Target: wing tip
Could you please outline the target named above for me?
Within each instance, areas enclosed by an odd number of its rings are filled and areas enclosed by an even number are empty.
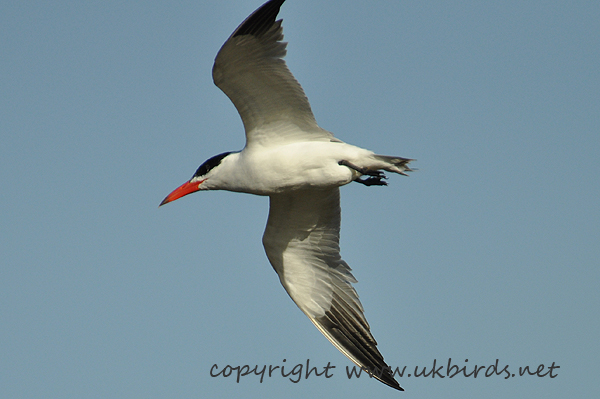
[[[260,36],[267,32],[273,25],[282,5],[285,0],[270,0],[256,10],[247,18],[242,23],[234,32],[231,37],[246,35]]]
[[[334,300],[331,307],[323,316],[316,318],[309,317],[313,323],[330,341],[335,347],[363,370],[367,372],[370,376],[391,387],[400,391],[405,391],[394,378],[394,371],[386,362],[376,346],[377,344],[370,332],[368,328],[361,324],[356,315],[349,314],[338,299],[341,299],[334,294]]]

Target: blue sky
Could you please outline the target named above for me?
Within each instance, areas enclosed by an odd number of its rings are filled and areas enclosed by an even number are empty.
[[[210,71],[218,49],[235,28],[262,1],[230,0],[226,1],[69,2],[4,2],[0,4],[0,179],[2,186],[0,197],[0,397],[19,398],[300,397],[363,396],[427,398],[464,397],[506,398],[595,396],[600,365],[599,334],[600,182],[598,170],[600,147],[600,5],[595,1],[420,2],[287,0],[281,11],[289,53],[286,61],[308,95],[318,122],[344,141],[385,154],[415,158],[419,172],[390,178],[388,187],[345,186],[342,190],[342,254],[360,282],[356,286],[380,349],[390,366],[411,369],[452,363],[461,366],[504,364],[518,374],[518,367],[558,364],[557,377],[400,377],[405,394],[364,378],[348,380],[344,370],[350,363],[313,326],[288,298],[265,256],[260,242],[268,210],[267,198],[223,192],[198,193],[157,209],[164,196],[191,176],[208,156],[244,147],[242,124],[232,104],[212,83]],[[282,376],[229,378],[209,376],[211,365],[295,365],[309,360],[315,366],[335,365],[331,379],[312,376],[295,384]]]

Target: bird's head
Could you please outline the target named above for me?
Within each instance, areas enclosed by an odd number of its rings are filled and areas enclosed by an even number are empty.
[[[161,206],[178,199],[184,196],[196,192],[206,187],[203,185],[211,176],[221,163],[224,158],[228,156],[232,152],[226,152],[212,157],[205,161],[196,171],[190,180],[183,184],[172,192],[163,200],[159,206]]]

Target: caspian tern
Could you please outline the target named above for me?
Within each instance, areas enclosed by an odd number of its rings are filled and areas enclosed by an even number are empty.
[[[246,144],[242,151],[222,153],[209,159],[198,168],[191,179],[176,189],[161,202],[160,206],[199,190],[224,190],[269,196],[270,208],[263,243],[268,258],[290,297],[327,339],[350,360],[384,383],[398,390],[403,390],[394,378],[377,347],[357,294],[352,284],[356,282],[347,263],[340,257],[339,238],[341,216],[339,187],[355,181],[365,185],[386,185],[384,171],[406,175],[411,159],[378,155],[368,150],[344,143],[317,125],[305,93],[284,63],[287,43],[282,42],[282,20],[275,20],[284,0],[270,0],[255,11],[234,31],[217,54],[213,69],[213,81],[230,99],[238,110],[245,128]]]

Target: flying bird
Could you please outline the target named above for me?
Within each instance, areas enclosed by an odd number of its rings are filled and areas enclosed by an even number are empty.
[[[317,328],[331,343],[354,363],[388,386],[402,390],[378,349],[357,294],[352,284],[356,282],[347,263],[340,256],[339,239],[341,216],[339,187],[355,181],[366,186],[386,186],[384,171],[407,175],[411,158],[378,155],[371,151],[345,143],[318,126],[305,93],[284,62],[287,43],[283,42],[282,20],[275,20],[284,0],[270,0],[255,11],[234,31],[217,54],[212,72],[214,83],[230,98],[240,115],[245,129],[246,145],[241,151],[227,152],[211,157],[200,166],[190,179],[167,196],[160,206],[192,193],[204,190],[224,190],[268,196],[270,200],[268,220],[262,240],[268,259],[290,297]]]

